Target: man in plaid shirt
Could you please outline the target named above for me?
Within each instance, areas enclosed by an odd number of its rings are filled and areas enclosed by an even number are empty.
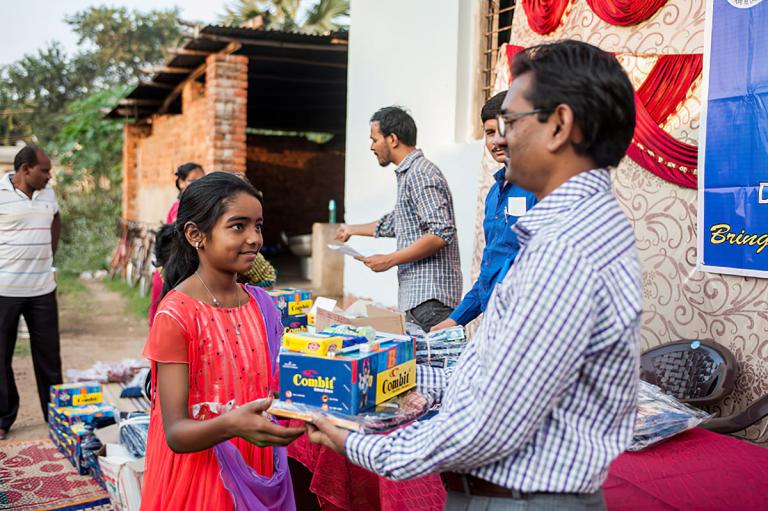
[[[391,106],[378,110],[371,119],[371,148],[382,168],[392,163],[396,164],[397,196],[395,208],[377,221],[366,224],[349,225],[343,224],[338,229],[336,239],[346,241],[353,235],[381,237],[396,237],[398,250],[390,254],[375,255],[358,259],[375,272],[382,272],[398,266],[399,308],[407,312],[407,319],[427,331],[447,318],[461,299],[462,279],[452,196],[446,180],[438,167],[424,157],[422,151],[416,148],[417,127],[411,116],[399,107]]]
[[[631,443],[637,407],[640,323],[642,309],[641,270],[632,227],[612,192],[609,168],[619,164],[632,139],[635,123],[633,88],[617,58],[585,42],[562,41],[528,48],[516,54],[512,67],[513,81],[498,116],[498,132],[506,143],[506,179],[534,193],[539,202],[512,226],[521,248],[511,269],[493,293],[478,332],[451,370],[417,365],[417,385],[443,403],[437,415],[382,436],[343,432],[318,415],[308,426],[310,439],[348,457],[353,463],[392,479],[410,479],[439,471],[447,491],[446,509],[450,511],[570,510],[605,509],[602,486],[612,461]]]

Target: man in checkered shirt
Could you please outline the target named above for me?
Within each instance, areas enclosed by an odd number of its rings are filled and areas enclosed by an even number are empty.
[[[357,258],[375,272],[384,272],[397,265],[399,286],[399,308],[407,313],[407,319],[427,331],[447,318],[460,301],[462,290],[462,278],[452,196],[445,178],[437,166],[425,158],[421,150],[416,148],[417,127],[411,116],[399,107],[390,106],[380,109],[370,118],[371,148],[381,166],[385,167],[392,163],[396,164],[397,196],[395,208],[378,220],[367,224],[347,225],[342,223],[337,232],[337,240],[346,241],[353,235],[381,237],[396,237],[398,251],[388,254]]]
[[[493,293],[478,332],[451,370],[417,365],[417,386],[443,402],[438,415],[384,435],[364,435],[340,430],[319,416],[309,425],[310,439],[347,456],[351,462],[392,479],[409,479],[440,472],[447,490],[446,511],[577,510],[605,509],[602,486],[612,461],[631,443],[637,407],[640,324],[642,302],[640,265],[632,227],[612,192],[609,168],[619,164],[632,139],[635,123],[633,87],[616,57],[584,42],[562,41],[529,48],[516,54],[512,67],[513,81],[498,116],[498,133],[506,153],[506,180],[534,193],[539,202],[512,226],[521,247],[513,266]]]

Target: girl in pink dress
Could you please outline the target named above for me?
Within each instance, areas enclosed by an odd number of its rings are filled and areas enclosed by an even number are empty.
[[[142,501],[142,510],[234,510],[233,484],[271,477],[275,468],[272,446],[285,446],[302,434],[304,428],[285,428],[270,421],[263,413],[269,406],[272,377],[270,346],[265,315],[275,314],[274,310],[261,307],[252,294],[236,283],[236,275],[249,269],[262,245],[262,207],[256,191],[249,183],[230,173],[216,172],[204,177],[189,187],[181,199],[171,255],[166,267],[164,297],[161,301],[144,350],[144,356],[152,361],[152,400]],[[238,506],[253,509],[291,509],[294,499],[287,489],[262,507]],[[226,480],[223,459],[240,463],[240,475],[248,473],[247,477]],[[259,487],[248,496],[238,496],[258,500]],[[226,447],[228,458],[221,456],[222,446]]]

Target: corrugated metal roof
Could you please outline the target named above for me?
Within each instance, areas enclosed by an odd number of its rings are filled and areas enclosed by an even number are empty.
[[[254,87],[248,98],[248,126],[269,129],[302,129],[300,119],[306,120],[307,112],[312,118],[311,125],[315,131],[322,131],[324,126],[330,131],[343,130],[346,105],[346,74],[348,33],[344,31],[321,35],[214,25],[209,25],[196,30],[181,47],[181,52],[170,55],[165,64],[148,80],[137,85],[107,116],[113,118],[146,118],[160,111],[169,96],[177,95],[167,107],[166,113],[179,113],[181,106],[180,97],[175,89],[204,64],[207,54],[219,53],[231,43],[239,43],[239,48],[233,53],[249,57],[249,84]],[[204,80],[204,74],[197,79]]]

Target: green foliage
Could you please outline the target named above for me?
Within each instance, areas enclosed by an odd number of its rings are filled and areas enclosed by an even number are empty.
[[[349,0],[314,0],[310,2],[302,0],[238,0],[225,8],[225,12],[220,18],[220,22],[229,25],[240,25],[259,16],[263,17],[267,29],[316,34],[320,34],[347,28],[343,20],[349,16]]]
[[[80,278],[78,273],[66,271],[58,271],[56,276],[57,282],[57,293],[60,298],[66,297],[66,300],[70,298],[82,301],[87,290],[86,286]]]
[[[62,116],[63,123],[55,138],[48,148],[52,154],[58,154],[66,169],[57,171],[57,192],[61,208],[62,224],[60,250],[57,256],[57,264],[63,269],[74,272],[89,271],[106,268],[107,261],[115,246],[115,229],[121,206],[120,193],[122,142],[122,122],[103,118],[102,108],[112,105],[126,92],[125,86],[118,86],[94,93],[84,99],[72,102]]]
[[[69,57],[58,43],[51,43],[46,47],[11,64],[0,67],[0,142],[5,145],[13,145],[17,140],[38,141],[45,146],[57,133],[67,106],[70,102],[82,99],[95,91],[132,81],[144,75],[142,67],[163,62],[163,48],[177,44],[180,36],[180,29],[176,20],[178,10],[156,10],[145,13],[110,7],[92,7],[64,19],[79,36],[80,51]]]
[[[62,123],[52,142],[47,147],[52,154],[57,154],[61,163],[69,168],[66,172],[57,174],[57,181],[60,186],[68,187],[79,184],[81,188],[107,188],[120,183],[122,150],[122,122],[104,118],[103,109],[113,106],[128,90],[126,86],[116,86],[109,89],[93,93],[85,98],[71,103],[67,106],[65,113],[61,115]]]
[[[350,6],[349,0],[319,0],[309,11],[302,27],[300,31],[311,33],[325,33],[341,29],[346,29],[347,26],[339,23],[339,18],[348,18]]]
[[[35,137],[40,140],[49,140],[57,131],[63,111],[68,102],[84,97],[89,91],[96,75],[94,63],[83,57],[68,58],[58,43],[53,43],[32,55],[28,55],[16,62],[0,68],[0,80],[3,84],[0,90],[0,143],[11,145],[18,139]]]
[[[163,61],[163,52],[166,47],[173,46],[177,43],[181,35],[177,19],[179,12],[177,8],[168,10],[155,10],[145,13],[120,7],[101,6],[86,9],[64,19],[79,36],[78,44],[86,49],[82,55],[96,66],[99,79],[108,85],[123,83],[147,76],[141,68]]]
[[[120,214],[121,194],[122,122],[104,119],[103,109],[112,107],[127,91],[126,84],[144,76],[142,68],[163,62],[163,48],[176,45],[179,39],[178,10],[154,10],[146,13],[116,7],[92,7],[64,19],[79,37],[79,50],[69,57],[56,42],[37,52],[0,69],[0,143],[11,145],[20,140],[38,142],[63,165],[56,169],[56,190],[61,208],[62,232],[56,262],[60,269],[77,273],[104,268],[116,242],[115,229]]]
[[[121,191],[118,186],[105,190],[101,189],[81,190],[72,187],[57,190],[59,197],[62,226],[61,239],[56,257],[57,267],[72,272],[90,271],[107,268],[108,260],[116,245],[116,229],[120,211]]]

